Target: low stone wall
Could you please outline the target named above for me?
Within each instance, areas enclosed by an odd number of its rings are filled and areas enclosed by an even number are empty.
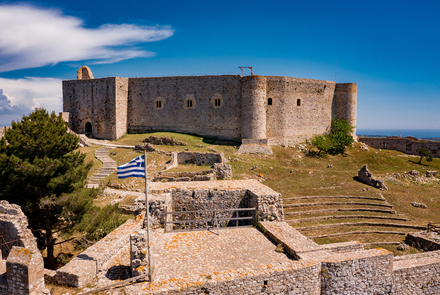
[[[408,154],[417,155],[417,147],[423,147],[427,148],[431,152],[434,157],[440,157],[440,142],[438,141],[421,140],[417,138],[408,136],[409,137],[386,136],[388,137],[359,137],[358,141],[366,144],[374,148],[379,149],[386,149],[397,150]]]
[[[345,242],[329,244],[322,245],[320,246],[322,250],[327,250],[333,252],[340,253],[344,253],[358,251],[364,250],[364,247],[362,243],[357,241],[348,241],[350,242]]]
[[[184,164],[194,164],[198,166],[212,166],[216,163],[221,163],[222,165],[225,161],[224,157],[222,153],[211,153],[189,152],[176,152],[177,159],[177,163],[181,165]],[[174,152],[173,155],[171,156],[174,156]]]
[[[357,252],[332,255],[322,262],[321,279],[321,294],[390,294],[392,287],[392,267],[393,257],[392,253],[385,250],[376,249],[357,251]]]
[[[31,231],[28,227],[27,217],[26,216],[18,205],[12,204],[4,200],[0,200],[0,231],[3,232],[3,237],[7,243],[18,238],[18,246],[26,248],[32,250],[39,251],[37,246],[36,239],[33,235]],[[9,254],[7,247],[3,247],[3,251],[2,256],[6,258]]]
[[[129,243],[129,238],[131,233],[141,228],[143,220],[139,219],[135,221],[129,220],[119,227],[114,230],[101,240],[81,253],[67,264],[56,271],[55,275],[51,276],[49,272],[46,272],[45,279],[48,282],[61,285],[65,285],[73,287],[84,287],[95,279],[97,273],[105,262],[123,247]]]
[[[263,221],[259,222],[259,226],[263,233],[265,233],[274,243],[283,245],[285,251],[290,254],[293,258],[297,260],[301,259],[299,254],[312,251],[320,251],[321,247],[316,243],[310,239],[306,237],[285,222],[275,222]]]
[[[425,253],[401,256],[394,259],[393,274],[393,294],[440,294],[440,251],[439,251]]]
[[[232,178],[232,169],[230,165],[225,164],[225,159],[223,153],[211,153],[189,152],[172,152],[170,163],[165,166],[165,171],[176,167],[179,165],[192,164],[199,166],[210,166],[213,168],[205,171],[189,172],[176,172],[172,173],[158,172],[159,176],[155,177],[153,181],[177,182],[182,181],[210,181],[215,179],[222,180],[228,180]]]
[[[176,167],[179,165],[193,164],[199,166],[212,166],[216,163],[225,164],[225,159],[223,153],[212,153],[190,152],[186,151],[184,152],[171,152],[171,160],[169,164],[164,168],[167,170]]]
[[[313,295],[317,295],[321,294],[319,276],[321,268],[319,264],[304,265],[300,263],[289,269],[279,270],[266,270],[264,274],[250,275],[242,276],[242,278],[224,281],[208,283],[201,285],[193,283],[193,286],[187,287],[180,290],[172,290],[164,292],[153,293],[155,294],[180,294],[184,295],[203,294],[211,294],[215,295],[228,294],[279,294],[300,295],[304,294]],[[241,272],[237,271],[238,275]]]
[[[210,170],[191,172],[169,172],[163,173],[159,172],[159,176],[157,176],[153,178],[153,182],[161,181],[162,182],[168,182],[191,181],[208,181],[215,180],[215,170],[213,169],[208,169]]]

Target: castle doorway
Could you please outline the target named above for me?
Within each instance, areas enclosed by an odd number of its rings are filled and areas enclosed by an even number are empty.
[[[85,125],[85,132],[86,134],[90,133],[91,135],[92,131],[92,126],[90,122],[87,122]]]

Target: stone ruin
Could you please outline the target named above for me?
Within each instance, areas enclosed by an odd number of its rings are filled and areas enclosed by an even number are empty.
[[[81,67],[77,70],[77,80],[90,79],[94,79],[93,75],[90,68],[87,66],[85,65]]]
[[[154,177],[153,181],[169,182],[186,181],[200,181],[223,180],[227,180],[232,178],[232,167],[226,163],[223,153],[212,153],[190,152],[184,151],[186,152],[171,152],[171,162],[165,166],[164,171],[158,173],[158,176]],[[187,165],[192,164],[198,166],[210,166],[213,168],[205,171],[189,172],[165,172],[167,170],[178,167],[178,165]]]
[[[358,172],[358,180],[361,182],[379,189],[382,190],[387,190],[387,188],[382,180],[376,179],[374,178],[372,174],[368,169],[367,165],[364,165]]]
[[[156,145],[161,145],[180,146],[187,146],[187,144],[174,138],[168,137],[148,136],[150,137],[145,138],[142,142]]]
[[[141,280],[118,289],[106,290],[107,294],[186,294],[307,294],[311,295],[332,294],[440,294],[440,251],[394,257],[391,252],[381,248],[365,250],[362,243],[352,242],[318,245],[283,221],[284,217],[281,195],[255,180],[239,181],[152,183],[150,189],[161,193],[150,199],[151,218],[156,220],[160,227],[151,230],[151,248],[153,259],[153,281]],[[57,271],[44,270],[41,253],[22,247],[14,247],[7,258],[7,285],[0,284],[0,294],[40,294],[45,281],[85,289],[81,292],[89,291],[91,287],[104,287],[129,276],[131,270],[133,275],[144,275],[148,268],[147,259],[148,249],[142,225],[144,221],[141,214],[134,220],[130,220],[90,247]],[[254,206],[257,210],[256,228],[252,227],[242,228],[226,227],[218,233],[206,231],[178,232],[164,229],[167,210],[202,210],[215,204],[216,208],[235,208]],[[2,202],[1,220],[13,220],[16,215],[25,218],[18,206]],[[24,235],[19,235],[24,245],[32,246],[32,240],[26,240]],[[25,232],[22,227],[27,223],[10,228],[19,228],[18,232]],[[124,275],[114,273],[126,271]]]
[[[45,286],[44,279],[44,265],[43,258],[37,246],[37,241],[28,227],[27,218],[22,211],[20,206],[1,200],[0,203],[0,231],[2,235],[2,245],[2,254],[0,257],[1,273],[6,273],[6,281],[0,282],[0,294],[41,294]]]

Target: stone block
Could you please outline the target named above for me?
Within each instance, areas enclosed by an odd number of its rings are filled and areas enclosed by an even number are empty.
[[[40,252],[37,250],[32,250],[21,247],[13,246],[6,263],[8,290],[9,294],[31,295],[40,293],[45,288],[44,279],[44,262]]]

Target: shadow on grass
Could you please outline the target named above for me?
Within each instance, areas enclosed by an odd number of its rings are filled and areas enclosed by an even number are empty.
[[[305,155],[308,157],[314,158],[318,158],[322,159],[323,158],[327,158],[328,156],[325,152],[321,152],[321,153],[317,151],[312,150],[308,150],[310,151]]]
[[[237,141],[227,140],[222,140],[211,138],[205,137],[204,136],[202,141],[207,144],[214,145],[231,146],[238,146],[241,144]]]
[[[408,161],[414,163],[412,164],[417,164],[418,165],[427,167],[429,165],[425,164],[419,162],[413,161],[409,159]]]

